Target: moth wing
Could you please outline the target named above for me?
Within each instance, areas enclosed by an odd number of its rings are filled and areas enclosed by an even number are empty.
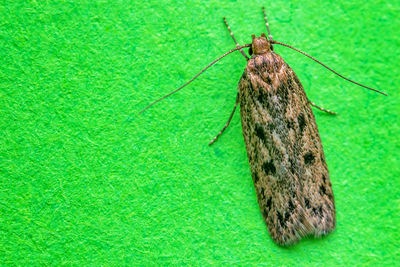
[[[273,240],[281,245],[288,245],[298,242],[303,236],[320,236],[331,232],[335,227],[335,211],[333,194],[327,166],[318,130],[314,116],[303,88],[295,73],[283,60],[280,56],[273,52],[266,55],[258,56],[250,59],[238,85],[239,89],[241,119],[244,138],[259,205],[263,216]]]

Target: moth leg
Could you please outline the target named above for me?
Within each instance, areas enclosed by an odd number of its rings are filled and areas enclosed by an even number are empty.
[[[316,104],[312,102],[309,100],[309,103],[313,106],[320,110],[328,113],[334,115],[338,114],[337,113],[321,107],[316,105]]]
[[[226,18],[224,16],[223,19],[225,23],[225,24],[229,31],[232,38],[235,43],[237,48],[239,48],[240,45],[239,45],[234,36],[228,23],[227,22]],[[245,53],[241,48],[240,51],[242,54],[246,59],[247,60],[249,60],[248,56]]]
[[[238,93],[236,98],[235,105],[232,112],[231,113],[229,118],[227,122],[223,128],[209,143],[209,145],[212,145],[224,131],[229,125],[230,122],[234,114],[236,109],[239,102],[239,93]]]

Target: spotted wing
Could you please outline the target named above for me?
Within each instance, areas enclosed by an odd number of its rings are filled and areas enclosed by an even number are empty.
[[[288,245],[298,242],[303,236],[320,236],[331,232],[335,227],[335,214],[334,199],[324,154],[316,122],[303,88],[295,73],[276,52],[252,57],[248,63],[239,83],[240,107],[242,126],[248,156],[259,205],[271,236],[275,242],[281,245]]]

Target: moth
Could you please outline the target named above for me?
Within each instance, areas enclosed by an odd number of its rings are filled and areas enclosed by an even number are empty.
[[[311,106],[332,114],[334,113],[316,105],[308,99],[301,83],[293,70],[274,50],[274,44],[282,45],[302,53],[346,80],[366,88],[387,95],[382,92],[355,82],[339,74],[311,56],[291,46],[273,40],[265,12],[263,7],[264,17],[268,33],[268,38],[264,32],[259,38],[252,34],[252,43],[240,47],[224,17],[224,21],[236,45],[236,49],[231,50],[215,60],[189,81],[174,91],[155,101],[144,109],[140,113],[159,101],[182,89],[220,59],[235,51],[240,51],[246,60],[247,64],[238,84],[238,91],[234,108],[225,126],[209,144],[213,144],[228,126],[239,103],[243,134],[259,207],[272,239],[279,245],[284,246],[295,244],[302,238],[308,236],[320,237],[329,233],[335,229],[335,208],[334,197],[328,170],[318,129]],[[242,49],[249,47],[250,59]]]

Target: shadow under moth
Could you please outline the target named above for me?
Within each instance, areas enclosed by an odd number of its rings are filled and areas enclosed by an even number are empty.
[[[239,81],[236,101],[233,111],[224,127],[210,143],[212,145],[228,126],[239,103],[243,133],[253,180],[260,209],[272,238],[278,245],[285,246],[297,243],[302,237],[311,236],[318,237],[326,235],[335,229],[335,204],[328,170],[315,118],[311,106],[332,114],[334,113],[316,105],[309,100],[296,74],[280,55],[274,52],[274,44],[281,45],[295,50],[317,62],[344,79],[363,87],[387,95],[382,92],[355,82],[341,75],[314,58],[291,46],[273,40],[269,27],[264,8],[263,8],[268,37],[264,33],[259,37],[252,36],[252,43],[240,46],[237,42],[225,18],[224,21],[237,47],[216,59],[184,85],[154,102],[145,108],[140,113],[159,101],[182,89],[220,59],[235,51],[240,51],[247,61],[247,65]],[[242,49],[249,47],[250,59]]]

